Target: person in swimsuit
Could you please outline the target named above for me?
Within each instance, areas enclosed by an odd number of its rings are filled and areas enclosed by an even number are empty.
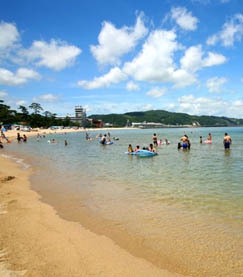
[[[225,133],[223,141],[224,146],[225,150],[231,149],[230,148],[230,144],[231,146],[232,141],[231,137],[227,134],[229,133]]]

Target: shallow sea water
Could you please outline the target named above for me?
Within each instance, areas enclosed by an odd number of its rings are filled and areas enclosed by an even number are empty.
[[[118,244],[137,256],[142,257],[163,268],[186,275],[195,276],[243,276],[243,127],[236,128],[195,128],[189,129],[173,128],[158,129],[110,130],[111,137],[119,137],[112,145],[101,146],[96,138],[97,131],[88,132],[93,141],[85,141],[85,132],[49,135],[39,140],[32,138],[25,144],[12,144],[9,150],[21,157],[36,170],[32,178],[33,188],[41,194],[44,201],[52,204],[61,215],[67,219],[78,221],[91,230],[110,237]],[[153,133],[157,133],[158,137],[163,140],[167,138],[171,145],[157,146],[158,156],[142,158],[125,154],[128,144],[146,146],[152,142]],[[177,150],[177,142],[185,132],[192,142],[190,151]],[[222,140],[225,132],[229,133],[233,141],[230,151],[224,151]],[[204,141],[210,131],[214,139],[211,145],[198,143],[201,135]],[[53,138],[59,143],[54,144],[46,142]],[[64,139],[68,140],[68,145],[64,146]]]

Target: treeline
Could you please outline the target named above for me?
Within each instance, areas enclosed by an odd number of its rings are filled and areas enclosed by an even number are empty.
[[[130,113],[120,114],[96,115],[94,115],[88,117],[97,120],[101,120],[105,123],[110,123],[114,127],[122,127],[131,125],[132,122],[140,123],[144,122],[148,122],[161,123],[161,124],[178,126],[183,125],[191,125],[196,124],[203,127],[231,126],[238,126],[243,125],[243,119],[229,118],[225,117],[207,116],[199,116],[191,115],[184,113],[180,113],[170,112],[162,110],[149,110],[151,111],[128,112]]]
[[[10,106],[6,105],[3,100],[0,100],[0,125],[5,124],[21,124],[31,126],[32,128],[43,127],[47,128],[51,126],[78,126],[78,124],[71,121],[69,117],[67,117],[64,119],[56,118],[56,114],[48,111],[44,111],[44,110],[39,103],[32,103],[27,109],[27,107],[21,105],[18,107],[18,111],[11,109]],[[28,108],[32,111],[33,112],[29,112]]]

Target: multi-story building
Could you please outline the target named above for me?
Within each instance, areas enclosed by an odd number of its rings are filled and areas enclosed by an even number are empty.
[[[75,106],[75,117],[72,117],[70,118],[72,122],[73,121],[79,123],[81,127],[85,127],[86,123],[86,110],[81,106]]]

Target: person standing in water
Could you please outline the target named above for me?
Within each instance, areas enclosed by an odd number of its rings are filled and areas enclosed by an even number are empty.
[[[231,142],[232,144],[232,140],[231,137],[227,134],[229,133],[225,133],[223,141],[224,146],[225,150],[229,150],[230,148]]]
[[[153,138],[153,142],[154,146],[157,146],[158,144],[158,138],[156,133],[154,133]]]

